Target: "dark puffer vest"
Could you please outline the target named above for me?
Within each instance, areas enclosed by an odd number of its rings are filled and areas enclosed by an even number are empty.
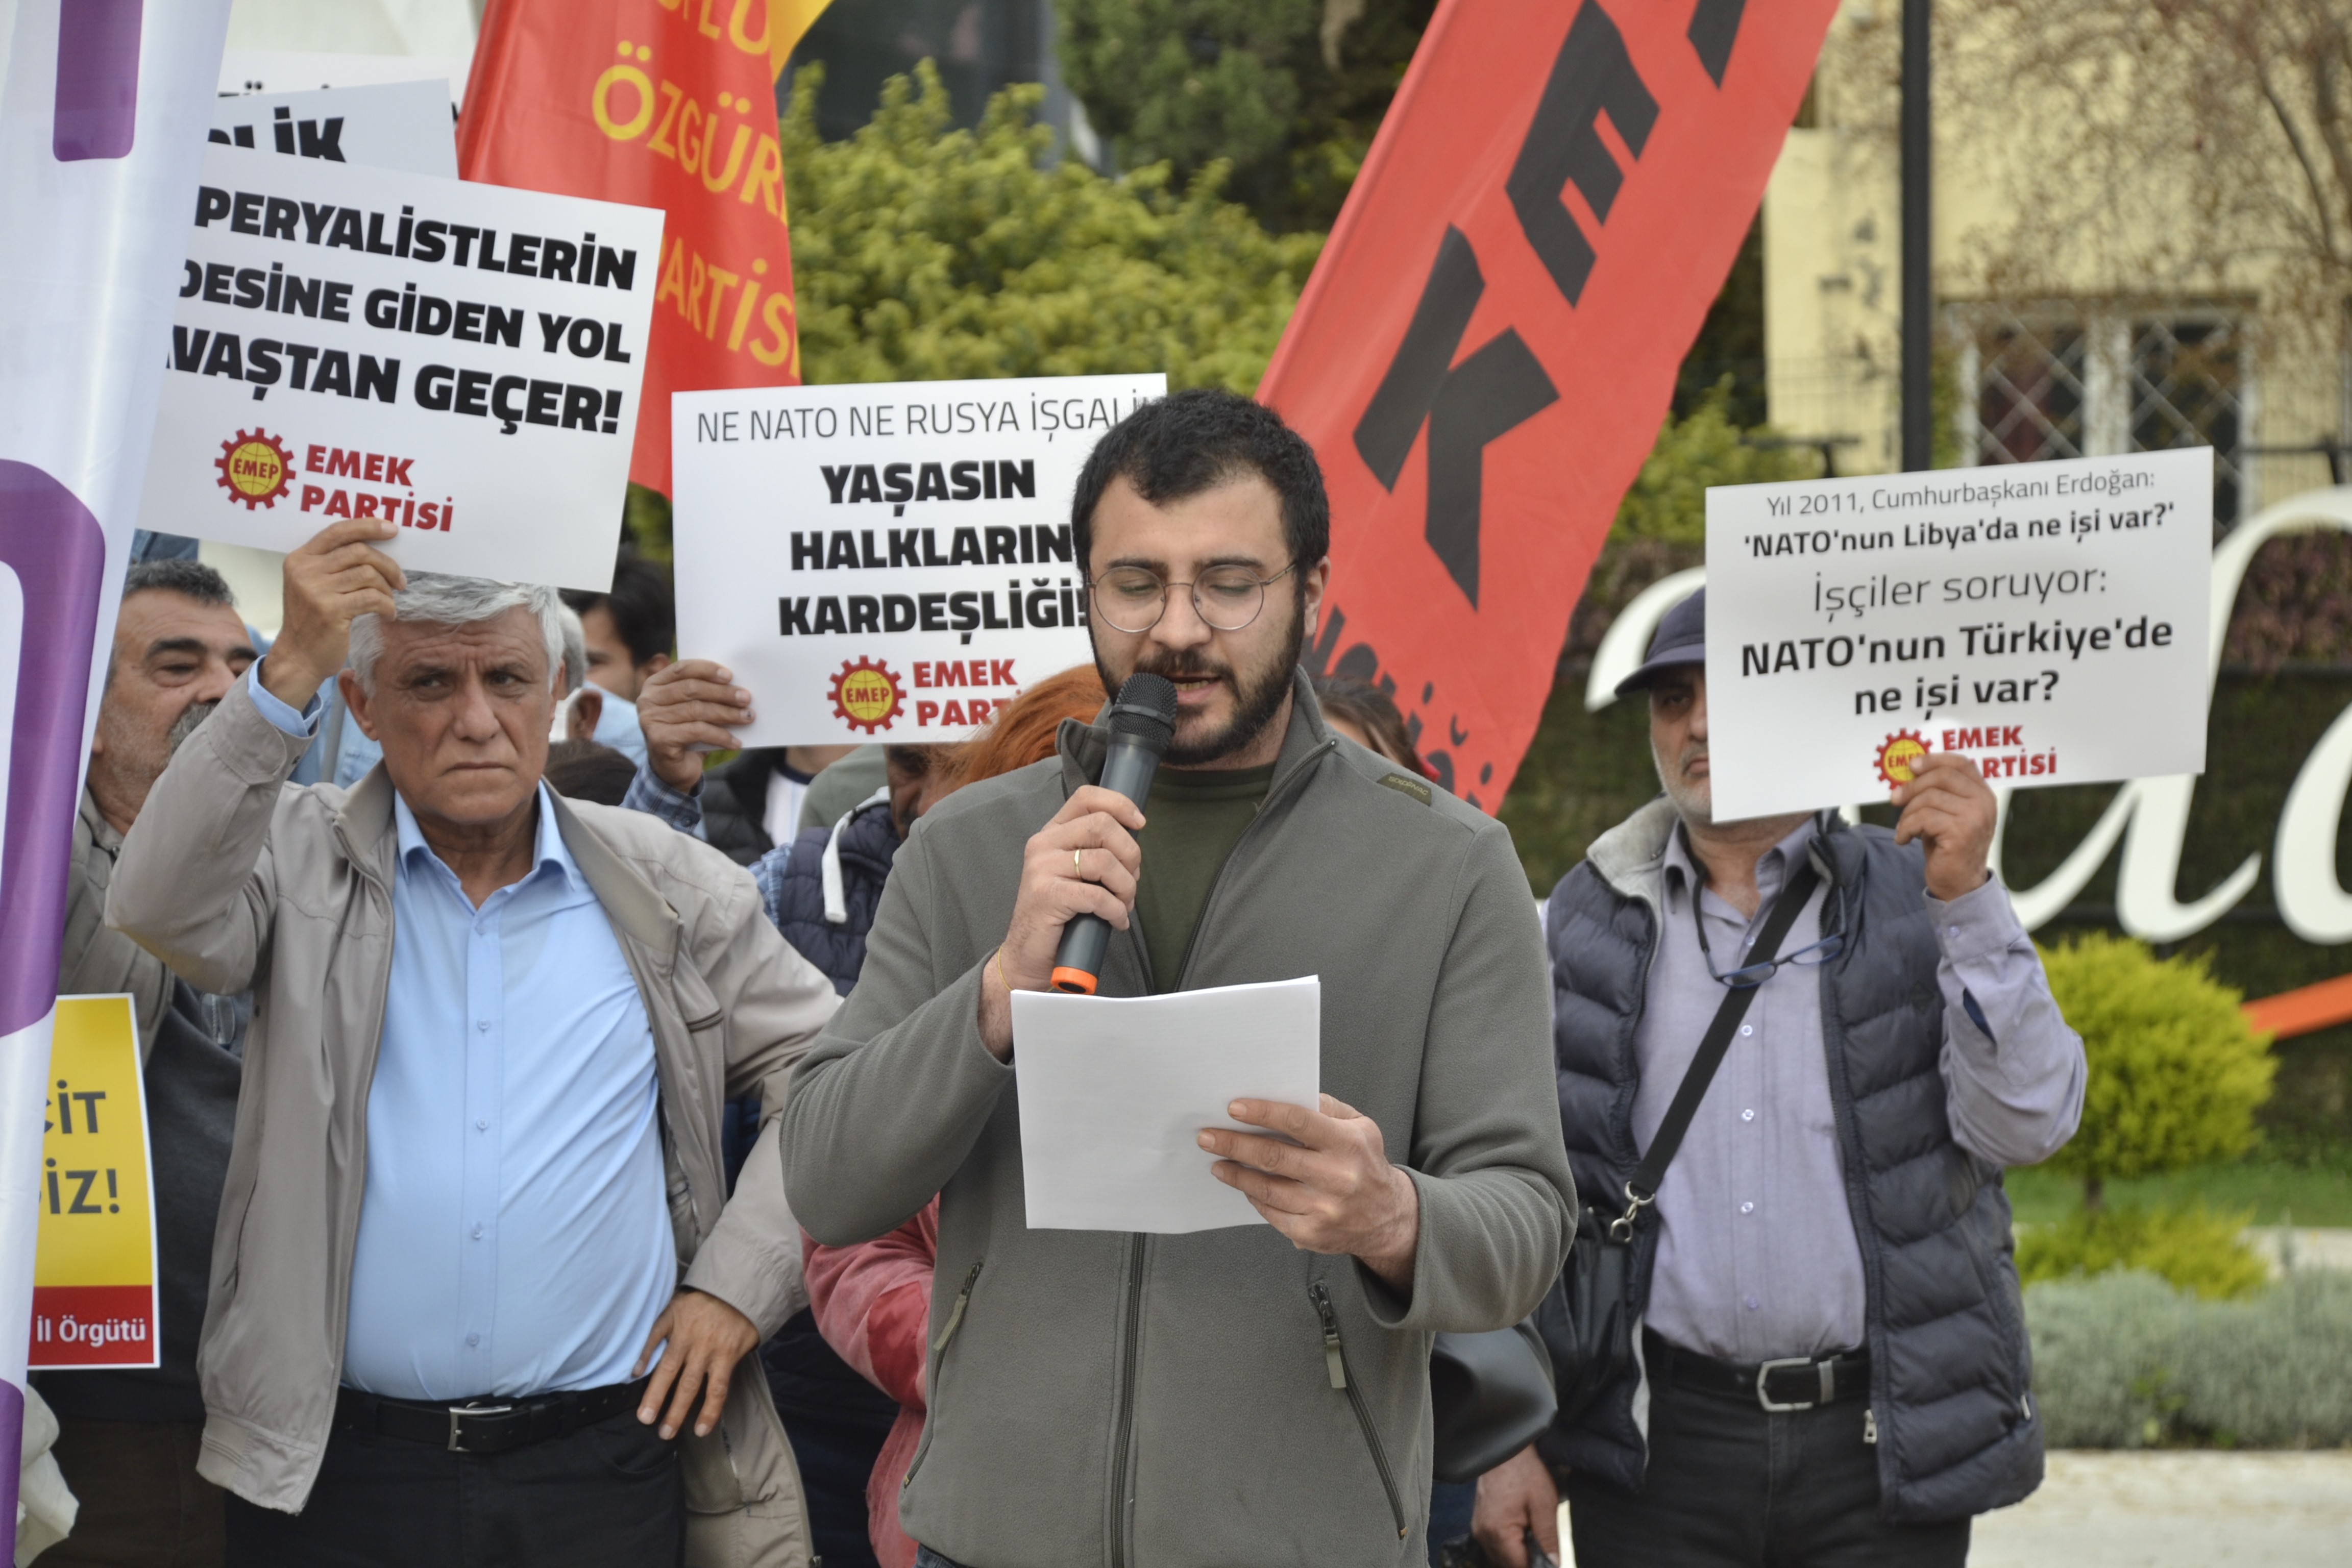
[[[900,841],[887,799],[867,802],[833,827],[811,827],[801,831],[790,847],[772,914],[786,941],[831,979],[837,992],[845,996],[855,985],[865,959],[866,939]],[[837,863],[841,920],[827,918],[824,864],[829,857]]]
[[[1812,856],[1830,889],[1822,927],[1844,932],[1843,952],[1821,968],[1822,1029],[1848,1202],[1864,1266],[1883,1517],[1898,1522],[1959,1519],[2021,1500],[2038,1486],[2043,1471],[2042,1436],[2030,1394],[2031,1365],[2001,1171],[1959,1146],[1949,1129],[1939,1062],[1944,1038],[1937,943],[1924,896],[1923,852],[1880,827],[1853,828],[1826,815]],[[1676,817],[1662,798],[1599,839],[1548,900],[1545,929],[1553,967],[1556,1068],[1564,1133],[1580,1201],[1613,1214],[1640,1156],[1630,1125],[1639,1075],[1634,1042],[1659,931],[1664,846]],[[1637,1490],[1646,1461],[1647,1392],[1637,1374],[1607,1390],[1573,1428],[1555,1429],[1541,1443],[1548,1458]],[[1657,1237],[1653,1225],[1636,1239],[1636,1292],[1645,1300]]]

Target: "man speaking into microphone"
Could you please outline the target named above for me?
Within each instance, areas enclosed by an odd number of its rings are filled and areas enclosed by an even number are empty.
[[[1101,438],[1073,496],[1074,541],[1089,582],[1089,630],[1106,690],[1146,671],[1174,683],[1174,731],[1141,805],[1098,785],[1117,710],[1087,728],[1066,722],[1057,757],[961,791],[926,815],[894,865],[857,987],[797,1074],[785,1113],[786,1182],[805,1228],[830,1245],[881,1236],[940,1195],[924,1440],[900,1494],[901,1521],[933,1568],[1220,1568],[1235,1563],[1402,1564],[1426,1561],[1431,1334],[1505,1327],[1532,1309],[1562,1262],[1575,1205],[1549,1075],[1547,967],[1526,879],[1500,825],[1327,728],[1297,658],[1328,582],[1328,506],[1313,451],[1270,411],[1229,394],[1193,391],[1144,406]],[[1108,922],[1097,991],[1119,996],[1320,976],[1320,1110],[1237,1100],[1231,1114],[1265,1133],[1203,1132],[1202,1147],[1267,1225],[1168,1236],[1026,1228],[1010,993],[1052,986],[1066,926],[1082,914]]]

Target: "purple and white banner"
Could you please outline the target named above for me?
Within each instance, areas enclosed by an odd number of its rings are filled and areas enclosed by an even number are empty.
[[[18,0],[0,100],[0,188],[7,201],[0,241],[0,1506],[15,1519],[51,1024],[76,805],[98,697],[90,674],[105,668],[171,337],[180,270],[226,28],[229,0]]]

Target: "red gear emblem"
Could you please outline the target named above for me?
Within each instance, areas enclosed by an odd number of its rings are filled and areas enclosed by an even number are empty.
[[[1920,733],[1906,730],[1890,734],[1879,749],[1875,762],[1880,777],[1892,788],[1908,783],[1916,776],[1916,765],[1932,750]]]
[[[831,683],[830,695],[835,714],[853,728],[862,729],[870,734],[890,727],[904,708],[904,692],[896,675],[880,662],[861,657],[854,662],[845,661]]]
[[[271,507],[290,490],[289,480],[295,470],[290,452],[276,438],[259,427],[250,431],[239,431],[233,439],[221,443],[222,457],[215,461],[220,474],[218,485],[230,492],[228,499],[233,502],[241,500],[249,510],[258,507]]]

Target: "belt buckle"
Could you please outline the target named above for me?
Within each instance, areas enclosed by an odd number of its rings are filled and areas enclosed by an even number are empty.
[[[469,1453],[461,1441],[463,1418],[471,1415],[488,1415],[511,1413],[515,1407],[512,1404],[492,1405],[470,1403],[448,1408],[448,1427],[447,1450],[454,1453]]]
[[[1766,1413],[1790,1413],[1809,1410],[1816,1407],[1818,1401],[1806,1401],[1784,1404],[1773,1402],[1766,1390],[1769,1374],[1776,1370],[1790,1368],[1809,1368],[1817,1365],[1817,1357],[1793,1357],[1766,1361],[1759,1366],[1756,1381],[1756,1392],[1759,1405]]]

